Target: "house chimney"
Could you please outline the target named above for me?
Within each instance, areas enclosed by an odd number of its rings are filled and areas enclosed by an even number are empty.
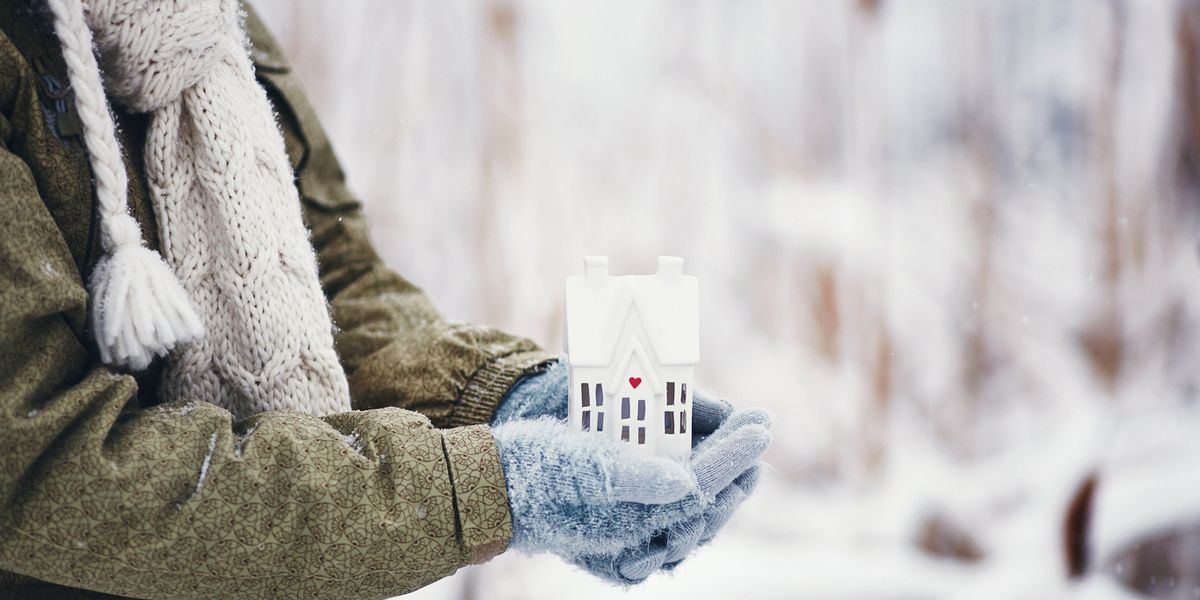
[[[672,282],[677,281],[682,274],[682,269],[684,261],[682,257],[668,256],[659,256],[657,262],[657,270],[656,274],[659,279],[668,282]]]
[[[606,282],[609,275],[608,268],[608,261],[607,257],[601,256],[588,256],[584,258],[584,269],[585,279],[588,285],[601,285]]]

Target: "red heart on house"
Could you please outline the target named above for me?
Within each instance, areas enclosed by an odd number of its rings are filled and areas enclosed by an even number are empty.
[[[638,387],[642,381],[642,379],[637,377],[630,377],[629,379],[629,383],[630,383],[632,387],[636,389]]]

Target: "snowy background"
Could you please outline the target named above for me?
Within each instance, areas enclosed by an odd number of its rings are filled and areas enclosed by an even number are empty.
[[[390,265],[422,286],[449,316],[497,325],[561,348],[561,285],[586,253],[610,255],[614,272],[651,272],[658,254],[679,254],[702,283],[702,382],[741,403],[768,406],[777,415],[769,478],[722,535],[676,571],[623,593],[547,557],[501,556],[413,594],[422,599],[653,598],[1200,598],[1200,275],[1196,237],[1200,194],[1200,3],[1165,0],[804,0],[675,1],[257,0],[309,92],[373,223],[374,240]],[[1068,576],[1065,530],[1082,531],[1091,558],[1082,576]],[[1090,476],[1096,485],[1090,510],[1069,511]]]

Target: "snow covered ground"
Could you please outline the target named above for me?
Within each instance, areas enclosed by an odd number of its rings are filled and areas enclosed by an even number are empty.
[[[658,254],[678,254],[702,281],[702,381],[737,401],[771,407],[777,415],[770,476],[723,535],[676,571],[624,592],[547,558],[506,555],[416,592],[415,598],[1136,598],[1118,561],[1149,538],[1200,522],[1200,270],[1197,262],[1195,159],[1200,91],[1183,89],[1197,66],[1198,3],[1181,1],[1001,0],[643,1],[460,0],[388,1],[256,0],[299,72],[373,222],[373,238],[391,266],[424,287],[449,316],[496,324],[560,347],[562,282],[584,254],[608,254],[615,272],[649,272]],[[1082,579],[1067,578],[1062,532],[1071,498],[1090,473],[1100,473],[1089,535],[1093,564]],[[1159,597],[1200,599],[1200,571],[1153,584]]]

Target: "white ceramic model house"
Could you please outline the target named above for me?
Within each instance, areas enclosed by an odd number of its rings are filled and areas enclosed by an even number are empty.
[[[569,277],[566,282],[566,348],[570,370],[569,421],[575,426],[598,435],[609,435],[650,452],[667,456],[686,456],[691,448],[691,402],[693,370],[699,359],[698,279],[682,275],[683,258],[659,256],[657,272],[653,275],[610,276],[606,257],[585,257],[583,274]]]

